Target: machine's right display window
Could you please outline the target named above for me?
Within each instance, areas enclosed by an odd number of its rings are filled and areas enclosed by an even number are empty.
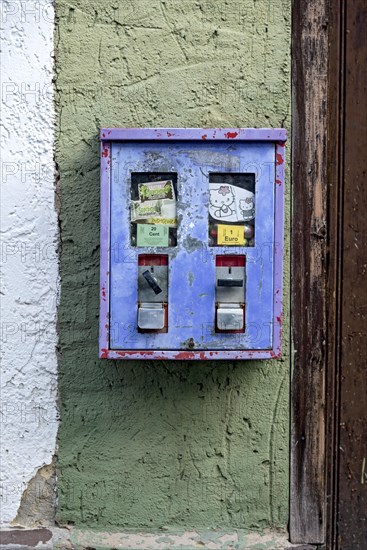
[[[244,246],[251,247],[255,245],[255,173],[209,173],[209,246]]]

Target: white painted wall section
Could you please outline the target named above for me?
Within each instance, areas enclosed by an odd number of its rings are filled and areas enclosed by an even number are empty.
[[[1,0],[1,117],[1,321],[1,353],[2,365],[1,388],[1,478],[1,526],[10,525],[16,516],[24,489],[40,467],[50,463],[55,452],[57,427],[57,407],[56,312],[58,296],[57,217],[55,210],[55,184],[53,154],[54,130],[54,114],[52,81],[53,71],[53,45],[54,15],[52,2],[45,0],[40,2]]]

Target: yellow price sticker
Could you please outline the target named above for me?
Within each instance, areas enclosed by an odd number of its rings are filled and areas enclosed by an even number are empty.
[[[228,246],[235,245],[243,246],[245,244],[244,231],[244,227],[237,225],[220,225],[219,223],[218,227],[217,244],[220,245],[224,245]]]

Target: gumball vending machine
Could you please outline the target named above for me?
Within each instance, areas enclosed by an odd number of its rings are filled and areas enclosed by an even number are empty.
[[[101,277],[100,300],[100,357],[115,359],[267,359],[281,356],[284,172],[286,131],[282,129],[157,129],[103,128],[101,132]]]

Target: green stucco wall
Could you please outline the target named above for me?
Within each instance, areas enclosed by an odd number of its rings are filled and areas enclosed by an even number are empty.
[[[290,0],[80,0],[74,4],[64,0],[56,0],[57,163],[59,170],[61,285],[61,301],[59,309],[60,353],[59,361],[61,425],[59,433],[58,473],[58,522],[96,527],[167,528],[209,527],[259,529],[269,526],[286,527],[288,512],[288,434],[289,412],[288,296],[289,280],[288,235],[286,245],[285,280],[284,356],[282,361],[256,362],[115,362],[98,360],[99,208],[99,153],[98,132],[100,126],[205,127],[289,127],[290,93]]]

